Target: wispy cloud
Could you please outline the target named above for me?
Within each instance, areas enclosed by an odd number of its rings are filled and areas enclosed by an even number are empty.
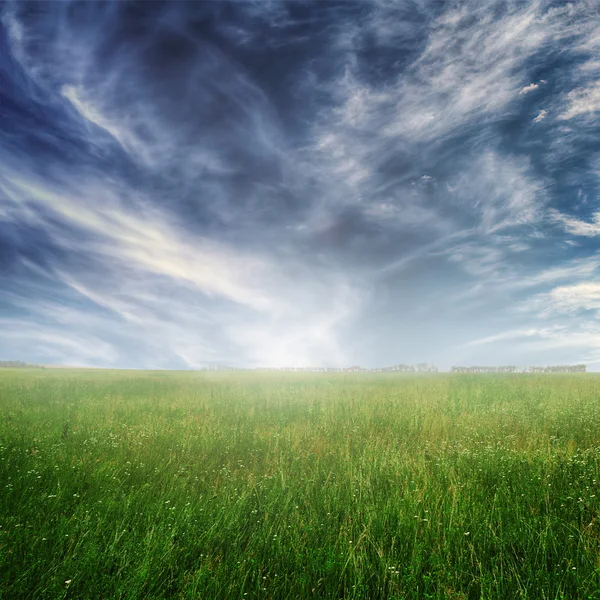
[[[0,318],[0,323],[3,333],[3,359],[10,360],[15,356],[30,357],[35,356],[36,362],[44,364],[60,364],[78,366],[119,366],[119,354],[116,348],[104,340],[102,335],[94,336],[85,333],[75,332],[70,328],[65,331],[65,323],[54,326],[47,322],[31,321],[24,319],[18,320],[11,318]],[[10,355],[5,348],[10,348]]]
[[[222,329],[226,336],[225,340],[212,339],[213,348],[236,348],[235,353],[249,360],[266,364],[311,364],[318,356],[339,364],[344,354],[336,341],[336,329],[359,308],[363,296],[343,278],[330,271],[309,270],[295,260],[285,263],[232,248],[200,236],[191,238],[157,209],[125,210],[111,188],[89,181],[77,188],[102,199],[102,203],[88,196],[85,202],[65,187],[60,192],[43,187],[42,183],[5,176],[2,190],[6,198],[12,198],[11,217],[48,230],[67,251],[80,253],[92,267],[92,273],[68,265],[54,265],[54,276],[94,304],[111,312],[119,320],[124,320],[140,339],[161,338],[191,366],[199,366],[220,356],[222,362],[227,362],[225,350],[211,352],[198,341],[198,336],[214,327],[214,320],[221,318],[230,324]],[[86,236],[69,236],[65,227],[75,227]],[[240,308],[223,306],[222,301],[231,301]]]
[[[505,331],[501,333],[486,337],[472,340],[465,344],[466,347],[474,347],[492,344],[501,342],[537,338],[549,338],[564,330],[564,326],[556,326],[548,328],[528,328]]]
[[[578,88],[568,93],[566,99],[566,109],[557,117],[562,120],[568,120],[584,116],[590,116],[599,111],[600,111],[600,82],[596,82],[589,86],[584,88]]]
[[[246,255],[242,259],[213,241],[200,238],[191,243],[185,240],[183,232],[173,229],[156,208],[146,214],[139,209],[136,213],[126,211],[112,195],[110,189],[98,187],[91,182],[84,186],[89,192],[94,189],[104,202],[83,202],[67,192],[55,192],[29,181],[6,177],[3,193],[23,206],[22,211],[34,224],[41,219],[43,226],[61,228],[53,223],[53,218],[82,229],[94,238],[87,237],[81,242],[60,235],[62,241],[70,250],[83,251],[102,256],[132,268],[190,283],[206,294],[218,294],[240,304],[264,311],[277,311],[278,306],[250,282],[264,277],[268,267],[257,258]],[[44,215],[48,211],[52,212],[46,221]]]
[[[554,209],[550,209],[549,214],[553,221],[562,225],[567,232],[573,235],[588,237],[594,237],[600,234],[600,211],[594,214],[591,222],[586,221],[581,219],[563,214]]]
[[[144,153],[144,145],[129,131],[121,127],[116,121],[112,121],[103,114],[92,104],[86,101],[82,96],[81,90],[74,86],[70,85],[64,85],[61,90],[62,95],[67,98],[84,119],[104,130],[122,145],[123,149],[129,152]]]
[[[529,93],[538,89],[539,88],[539,84],[535,83],[528,84],[530,85],[525,86],[519,91],[519,95],[521,95]]]
[[[545,296],[552,306],[552,310],[569,312],[579,310],[600,310],[600,284],[595,282],[586,282],[573,285],[569,285],[557,287],[552,290]]]
[[[502,111],[520,95],[538,88],[537,82],[524,85],[528,78],[528,61],[561,39],[578,33],[586,24],[584,17],[578,26],[572,26],[573,7],[547,9],[546,3],[537,1],[522,6],[499,2],[493,3],[498,12],[481,3],[469,3],[449,9],[432,22],[428,40],[420,56],[403,75],[379,91],[360,84],[361,74],[348,70],[342,83],[347,99],[342,119],[346,126],[372,130],[376,120],[387,119],[386,134],[421,141],[445,135],[469,122],[470,126]]]

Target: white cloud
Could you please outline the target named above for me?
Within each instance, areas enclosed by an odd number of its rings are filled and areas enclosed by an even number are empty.
[[[539,84],[521,85],[527,76],[525,64],[528,57],[572,32],[565,20],[568,15],[568,9],[545,10],[543,2],[532,2],[525,5],[511,6],[500,19],[488,4],[475,3],[445,12],[431,28],[428,44],[408,76],[404,76],[396,89],[390,91],[390,100],[395,109],[394,122],[389,129],[390,133],[421,140],[444,135],[450,130],[459,128],[466,120],[470,122],[501,111],[519,92],[525,93],[537,88]]]
[[[591,365],[600,362],[600,328],[594,324],[589,325],[571,322],[544,327],[535,327],[509,330],[500,334],[476,339],[456,349],[464,355],[468,355],[471,362],[485,362],[487,356],[503,356],[503,361],[524,366],[533,364],[580,363]]]
[[[140,165],[153,171],[174,172],[177,180],[192,181],[203,173],[222,175],[234,173],[240,168],[228,156],[233,138],[244,136],[250,141],[243,151],[254,159],[281,161],[284,142],[277,125],[274,111],[267,97],[239,66],[216,47],[188,36],[186,26],[179,33],[189,41],[189,60],[181,62],[186,72],[179,73],[179,78],[167,75],[159,88],[155,85],[134,44],[128,40],[115,49],[112,64],[99,66],[106,42],[119,24],[108,15],[98,28],[94,22],[75,27],[71,21],[58,19],[48,25],[54,35],[44,34],[43,52],[38,52],[40,34],[35,25],[13,10],[6,10],[2,17],[8,28],[10,48],[29,78],[45,91],[45,99],[63,99],[87,121],[87,128],[83,135],[88,143],[103,146],[116,142]],[[232,114],[225,127],[212,113],[215,109],[210,99],[215,96],[228,97]],[[94,132],[91,123],[104,131],[104,135]],[[203,120],[211,123],[211,127],[198,127]],[[156,40],[148,43],[161,43],[158,30]],[[24,93],[35,94],[33,86]]]
[[[585,116],[600,111],[600,82],[596,82],[587,87],[575,89],[567,94],[565,110],[557,117],[561,120],[569,120],[576,117]]]
[[[501,333],[472,340],[463,345],[466,347],[481,346],[502,342],[518,340],[525,338],[548,338],[563,330],[563,326],[541,328],[533,327],[520,329],[516,329],[505,331]]]
[[[540,193],[544,184],[529,175],[530,166],[528,161],[507,156],[489,150],[473,161],[466,170],[460,171],[449,182],[454,191],[447,195],[447,201],[468,214],[479,217],[477,228],[484,234],[497,233],[509,227],[532,224],[538,220],[544,203],[544,196]]]
[[[102,113],[98,108],[88,101],[83,98],[82,90],[72,85],[64,85],[61,91],[62,95],[67,98],[84,119],[103,129],[119,142],[124,149],[129,152],[133,152],[144,153],[144,147],[140,140],[130,131],[119,124],[116,120],[112,120]]]
[[[184,233],[168,223],[167,215],[155,209],[143,211],[141,206],[137,206],[137,212],[127,211],[107,188],[95,188],[93,183],[88,184],[87,193],[102,198],[103,202],[76,198],[72,192],[51,191],[42,184],[13,177],[5,177],[5,194],[24,206],[24,213],[31,219],[42,220],[39,208],[53,212],[55,217],[81,228],[93,238],[85,240],[85,247],[73,247],[75,242],[63,238],[62,243],[68,244],[72,250],[83,250],[149,273],[166,276],[193,285],[206,294],[217,294],[240,304],[262,311],[278,311],[280,307],[253,282],[265,279],[272,267],[259,258],[248,254],[241,256],[221,244],[205,238],[187,239]],[[51,221],[43,224],[51,227]]]
[[[335,95],[341,100],[338,107],[322,114],[315,131],[318,164],[324,176],[332,179],[328,192],[320,202],[324,205],[360,205],[369,216],[397,214],[396,222],[401,225],[403,212],[414,213],[413,205],[426,206],[430,214],[437,212],[437,221],[446,224],[441,229],[429,214],[423,224],[446,235],[453,219],[444,208],[431,207],[432,193],[437,195],[437,187],[425,193],[416,188],[409,194],[405,187],[419,178],[436,186],[446,184],[451,192],[447,202],[466,222],[469,213],[479,217],[481,231],[495,232],[507,227],[535,223],[544,203],[539,184],[529,179],[527,161],[500,156],[496,150],[482,150],[475,166],[465,166],[457,159],[456,174],[445,182],[436,174],[428,171],[402,172],[402,165],[411,163],[420,169],[414,155],[417,146],[420,156],[466,126],[481,124],[502,115],[530,79],[527,66],[528,59],[573,31],[567,23],[569,12],[566,8],[546,10],[545,3],[535,1],[526,5],[509,5],[500,19],[489,4],[473,3],[451,7],[431,22],[426,30],[428,37],[423,50],[398,78],[377,86],[366,84],[358,60],[349,57],[344,75],[336,82]],[[363,28],[386,31],[396,5],[383,3],[370,22],[343,37],[343,47],[359,53]],[[388,172],[392,164],[400,165],[398,176],[388,176],[383,184],[381,172]],[[454,229],[465,228],[460,217],[454,224]],[[385,191],[386,186],[394,190],[400,201]],[[485,131],[480,134],[483,143]]]
[[[338,339],[341,327],[359,311],[364,299],[364,289],[348,282],[348,277],[329,267],[304,264],[300,258],[261,255],[202,236],[188,234],[165,212],[150,208],[142,199],[127,209],[110,185],[73,177],[78,193],[67,187],[53,189],[32,178],[27,178],[5,171],[0,179],[0,188],[10,205],[1,218],[42,228],[51,235],[58,246],[92,264],[90,272],[64,264],[53,265],[52,276],[82,297],[110,313],[104,316],[107,331],[119,336],[119,328],[158,354],[179,356],[188,366],[195,367],[211,362],[229,363],[231,351],[241,365],[246,361],[262,365],[344,363],[345,352]],[[30,305],[28,309],[35,319],[57,324],[53,332],[62,330],[66,339],[77,318],[77,310]],[[101,327],[95,321],[82,324],[81,331],[90,337],[100,334]],[[86,234],[73,236],[62,230],[64,226],[74,227]],[[98,355],[96,364],[108,364],[107,353]],[[136,201],[132,193],[128,202]]]
[[[572,217],[565,215],[554,209],[550,209],[549,214],[551,218],[554,222],[562,224],[564,228],[568,233],[579,236],[590,237],[594,237],[600,235],[600,211],[594,214],[591,222],[584,221],[575,217]]]
[[[558,322],[568,331],[576,331],[587,326],[588,321],[581,315],[582,311],[594,311],[600,315],[600,284],[595,281],[585,280],[575,281],[571,279],[563,285],[559,285],[519,302],[515,311],[524,315],[530,315],[531,321]],[[566,317],[570,321],[564,321]]]
[[[590,257],[573,259],[559,266],[546,268],[536,274],[523,278],[522,284],[531,287],[542,285],[555,283],[559,281],[568,281],[586,280],[595,275],[596,271],[600,268],[600,256],[592,256]]]
[[[318,138],[317,151],[322,162],[339,180],[338,202],[347,202],[360,195],[364,188],[372,189],[381,165],[411,154],[415,145],[436,144],[466,126],[481,125],[503,115],[517,96],[537,89],[541,83],[530,83],[529,59],[567,39],[590,40],[597,24],[588,6],[572,4],[550,8],[546,2],[535,0],[528,3],[491,3],[469,2],[451,6],[428,24],[426,44],[420,54],[398,79],[374,86],[365,82],[359,61],[351,55],[343,76],[336,83],[335,94],[342,99],[340,106],[320,122],[316,132]],[[384,32],[383,39],[388,40],[389,23],[394,21],[396,4],[380,3],[371,20],[344,33],[341,48],[360,53],[363,30]],[[548,116],[547,110],[541,110],[533,122],[538,123]],[[419,4],[419,12],[431,16],[425,4]]]
[[[600,60],[589,60],[580,65],[579,69],[585,73],[590,72],[596,72],[600,71]]]
[[[32,355],[32,351],[46,363],[79,366],[113,366],[117,364],[119,353],[115,347],[100,336],[72,329],[73,322],[70,323],[71,329],[66,331],[64,324],[56,324],[24,319],[16,319],[3,316],[0,320],[0,327],[2,331],[3,342],[6,346],[11,348],[12,355],[27,357]]]
[[[519,95],[523,95],[536,90],[539,88],[539,84],[533,83],[530,84],[526,86],[525,86],[519,91]]]
[[[553,289],[550,292],[539,297],[539,299],[548,303],[548,310],[555,312],[572,312],[580,310],[600,310],[600,283],[594,282],[584,282],[571,285],[560,286]]]
[[[25,51],[24,44],[25,32],[23,27],[19,20],[16,17],[14,7],[9,8],[1,13],[1,21],[7,33],[8,43],[12,50],[12,53],[17,62],[24,68],[28,68],[28,58]]]

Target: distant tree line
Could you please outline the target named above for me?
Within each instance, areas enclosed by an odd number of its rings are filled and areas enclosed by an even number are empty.
[[[586,372],[587,368],[585,364],[579,364],[577,365],[538,366],[533,366],[522,368],[512,365],[495,367],[493,366],[455,366],[451,367],[451,373],[513,373],[518,372],[541,373],[577,373]]]
[[[547,366],[543,367],[535,366],[529,367],[529,372],[534,373],[579,373],[586,372],[587,368],[585,364],[580,364],[576,365],[567,365]]]
[[[380,369],[367,369],[368,371],[385,372],[420,372],[431,373],[438,372],[438,368],[433,364],[422,362],[423,363],[409,364],[399,364],[388,367],[384,367]]]
[[[357,365],[349,367],[257,367],[254,369],[240,369],[233,367],[218,365],[211,365],[201,370],[218,371],[251,370],[260,371],[299,372],[338,373],[365,373],[394,372],[431,373],[438,372],[438,368],[435,365],[427,363],[419,363],[415,364],[399,364],[387,367],[365,368]]]
[[[493,366],[452,366],[450,370],[453,373],[513,373],[519,371],[519,368],[516,366],[508,365],[506,366],[501,366],[497,367]]]
[[[44,368],[43,366],[39,365],[32,364],[26,363],[22,361],[0,361],[0,368]]]

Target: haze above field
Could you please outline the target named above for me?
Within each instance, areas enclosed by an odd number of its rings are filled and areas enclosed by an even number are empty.
[[[600,165],[600,14],[595,2],[504,2],[409,0],[395,2],[5,3],[1,10],[0,47],[0,359],[110,367],[195,368],[209,363],[242,366],[373,366],[429,361],[447,369],[451,364],[600,364],[598,256]]]

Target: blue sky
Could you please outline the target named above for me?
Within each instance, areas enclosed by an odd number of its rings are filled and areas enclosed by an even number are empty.
[[[444,369],[454,364],[554,364],[586,362],[592,370],[600,366],[600,201],[600,9],[595,1],[433,1],[262,2],[32,2],[1,5],[0,43],[0,359],[110,367],[195,368],[217,363],[239,366],[374,366],[429,360]]]

